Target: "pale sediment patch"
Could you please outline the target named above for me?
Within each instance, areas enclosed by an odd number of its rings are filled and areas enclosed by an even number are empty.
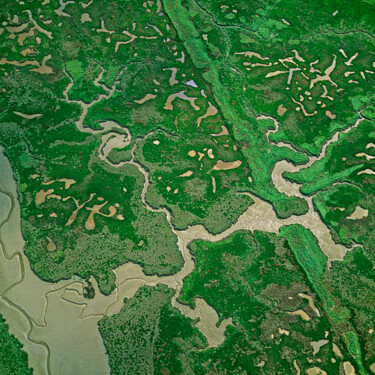
[[[375,156],[369,155],[365,153],[358,153],[354,155],[357,157],[365,157],[367,161],[372,161],[370,160],[375,159]]]
[[[166,68],[162,70],[165,71],[169,70],[171,71],[171,75],[169,79],[169,83],[171,87],[179,82],[176,78],[177,73],[179,69],[180,68],[176,68],[172,67],[173,68]]]
[[[298,296],[307,300],[310,308],[315,312],[318,317],[320,317],[320,313],[316,306],[315,305],[312,297],[308,295],[303,293],[299,293]]]
[[[331,79],[330,75],[333,71],[335,69],[336,65],[337,56],[335,54],[334,57],[332,64],[325,70],[324,75],[317,75],[316,78],[312,79],[310,83],[310,89],[314,87],[315,83],[322,81],[329,81],[332,85],[337,86],[337,84]]]
[[[178,61],[182,63],[186,62],[185,61],[185,55],[183,51],[181,51],[181,57],[176,59],[176,61]]]
[[[250,58],[254,56],[255,57],[262,60],[267,60],[270,58],[268,57],[262,57],[259,53],[251,51],[246,51],[244,52],[236,52],[235,55],[245,55],[245,56]]]
[[[335,355],[340,358],[343,359],[343,356],[341,351],[338,346],[334,343],[332,343],[332,349]]]
[[[51,55],[47,55],[47,56],[43,58],[42,63],[38,68],[34,68],[29,70],[35,72],[42,74],[49,74],[53,73],[53,69],[45,64],[50,59],[53,57]]]
[[[222,129],[220,133],[215,134],[211,134],[211,136],[216,136],[214,137],[220,136],[224,136],[229,135],[229,133],[227,129],[223,124],[221,128],[222,128]]]
[[[327,117],[329,117],[331,119],[335,119],[336,117],[337,116],[330,111],[328,109],[325,113]]]
[[[321,347],[329,343],[329,340],[320,340],[318,341],[314,341],[310,342],[310,344],[313,348],[313,355],[315,355],[319,353]]]
[[[348,66],[352,66],[353,64],[352,65],[353,60],[357,58],[358,56],[358,52],[356,53],[352,56],[350,57],[348,61],[344,62],[344,64]]]
[[[188,152],[188,156],[193,157],[197,156],[196,155],[196,151],[195,150],[191,150]]]
[[[77,182],[73,179],[63,178],[58,180],[59,182],[63,182],[65,185],[65,189],[69,189],[71,186],[72,185],[76,183]]]
[[[306,370],[307,375],[327,375],[327,372],[326,372],[318,367],[316,366],[313,367]]]
[[[280,335],[284,335],[288,336],[290,335],[290,331],[280,328],[278,330]]]
[[[123,166],[125,162],[120,163],[116,164],[112,163],[108,158],[110,152],[114,149],[122,149],[126,147],[130,144],[131,140],[131,135],[128,130],[124,128],[125,133],[121,134],[113,131],[107,133],[102,136],[101,140],[101,144],[99,147],[99,156],[102,160],[106,162],[112,166],[117,167]],[[106,123],[100,123],[106,130]]]
[[[156,95],[149,93],[147,94],[143,97],[144,98],[138,100],[134,100],[134,102],[138,104],[142,104],[150,100],[155,98],[156,96]]]
[[[369,169],[364,169],[366,170],[363,170],[357,173],[357,175],[367,174],[371,175],[375,175],[375,172],[373,170]]]
[[[374,362],[371,366],[370,364],[370,369],[374,374],[375,372],[375,364]]]
[[[355,369],[352,364],[348,361],[347,361],[342,365],[344,365],[344,369],[345,375],[356,375]]]
[[[89,199],[81,204],[80,205],[79,200],[75,199],[75,198],[70,196],[63,199],[63,201],[65,201],[72,198],[76,206],[76,208],[71,215],[68,220],[65,226],[68,226],[72,224],[75,220],[79,211],[89,202],[92,200],[95,195],[95,193],[91,193]]]
[[[194,310],[186,305],[179,304],[178,308],[184,315],[194,320],[200,318],[200,321],[196,325],[197,327],[203,334],[207,339],[209,348],[216,347],[220,346],[223,342],[225,338],[225,330],[228,325],[233,325],[232,318],[227,319],[223,320],[219,326],[217,326],[219,319],[217,312],[202,298],[196,298],[196,306]]]
[[[352,74],[355,74],[355,71],[348,71],[344,73],[344,76],[347,77]]]
[[[214,195],[216,192],[216,180],[215,178],[211,176],[212,180],[212,191]]]
[[[91,22],[92,20],[89,14],[87,13],[82,13],[80,18],[80,22],[83,24],[87,22]]]
[[[214,159],[213,149],[212,151],[212,149],[208,149],[207,154],[210,159]]]
[[[49,293],[55,290],[63,292],[65,287],[72,282],[65,280],[55,283],[50,283],[40,280],[31,269],[28,260],[23,252],[24,242],[22,236],[20,224],[20,209],[17,200],[9,200],[11,211],[6,222],[1,222],[0,235],[3,246],[0,246],[0,267],[1,281],[0,312],[8,322],[10,332],[18,338],[23,346],[23,350],[28,354],[29,366],[33,368],[35,373],[39,375],[47,375],[57,373],[89,373],[93,375],[104,375],[110,372],[102,340],[97,328],[97,322],[101,316],[84,320],[79,318],[82,307],[73,304],[61,303],[61,298],[53,299]],[[1,173],[0,190],[17,198],[17,191],[11,168],[4,155],[0,152],[0,167]],[[70,340],[69,337],[84,338],[86,340]],[[72,315],[72,310],[78,313]],[[2,208],[8,210],[4,204]],[[4,210],[0,210],[1,217]]]
[[[85,9],[86,8],[92,4],[93,0],[90,0],[88,3],[80,2],[80,5],[83,6],[81,7]]]
[[[293,364],[297,372],[297,375],[300,375],[301,373],[301,372],[296,360],[295,361],[294,359]]]
[[[138,37],[138,36],[131,33],[127,31],[123,31],[123,34],[128,35],[130,39],[126,41],[120,41],[116,42],[115,47],[115,53],[117,52],[120,45],[125,45],[134,42]]]
[[[71,17],[71,15],[65,12],[64,13],[65,7],[69,4],[74,4],[74,1],[68,1],[64,2],[63,0],[59,0],[60,6],[59,8],[54,11],[58,16],[69,17],[67,18]]]
[[[39,26],[35,20],[33,18],[31,11],[28,9],[23,11],[28,14],[29,18],[29,20],[33,23],[35,28],[40,32],[46,35],[49,39],[53,39],[52,32],[50,32],[46,30]]]
[[[304,311],[300,309],[300,310],[295,311],[291,312],[289,312],[289,314],[294,315],[300,316],[303,320],[307,321],[311,320],[310,316]]]
[[[287,110],[283,105],[284,104],[280,104],[277,109],[277,113],[279,116],[283,116]]]
[[[16,66],[21,67],[29,65],[34,65],[38,66],[39,65],[37,61],[33,60],[29,60],[21,62],[14,60],[8,60],[5,58],[1,58],[0,61],[0,65],[4,65],[7,64]]]
[[[266,75],[265,78],[270,78],[281,74],[285,74],[289,72],[287,71],[282,71],[278,70],[278,71],[271,72]]]
[[[95,205],[92,207],[86,207],[86,211],[87,210],[91,211],[85,223],[85,227],[87,230],[91,230],[95,229],[95,222],[94,218],[95,214],[98,214],[105,217],[111,217],[115,215],[117,211],[117,210],[113,205],[109,206],[109,214],[105,214],[100,211],[108,202],[109,201],[107,201],[102,204]]]
[[[26,119],[32,119],[37,118],[42,116],[42,114],[32,114],[30,115],[22,113],[17,111],[13,111],[13,113]]]
[[[183,91],[169,95],[166,101],[164,108],[168,110],[173,110],[173,104],[172,106],[173,101],[177,98],[179,98],[183,100],[189,101],[194,110],[196,110],[196,111],[200,109],[200,107],[195,104],[195,100],[199,99],[196,97],[189,97],[184,93],[187,92],[183,90]]]
[[[292,101],[300,106],[297,108],[300,108],[305,116],[307,117],[316,115],[317,113],[316,109],[313,113],[311,113],[307,112],[304,106],[301,102],[298,101],[293,98],[292,97]]]
[[[357,206],[352,214],[345,219],[353,220],[357,220],[362,219],[368,216],[369,211],[368,210],[363,208],[359,206]]]
[[[238,168],[242,163],[242,161],[238,160],[237,161],[227,162],[220,160],[218,160],[216,164],[213,168],[213,170],[229,170]]]
[[[324,84],[323,87],[323,95],[322,93],[321,98],[325,98],[330,100],[333,101],[334,99],[334,98],[328,95],[328,91],[326,86]]]
[[[46,197],[54,192],[54,189],[49,189],[46,191],[43,189],[36,193],[35,197],[35,201],[36,205],[38,205],[44,203],[46,199]]]
[[[50,199],[55,199],[60,200],[63,198],[59,195],[54,194],[50,194],[45,198]]]
[[[179,177],[189,177],[194,173],[190,170],[188,170],[188,171],[178,176]]]
[[[47,186],[52,184],[56,181],[54,180],[50,180],[48,181],[44,181],[43,180],[42,185],[46,185]]]
[[[98,34],[99,33],[107,33],[112,34],[115,32],[112,30],[108,30],[105,26],[105,24],[103,18],[101,18],[101,27],[96,30]]]
[[[46,237],[48,241],[47,248],[48,251],[52,252],[56,250],[56,245],[53,240],[49,237],[48,236]]]
[[[10,34],[19,33],[26,29],[28,27],[29,23],[29,21],[27,22],[22,24],[18,26],[10,26],[6,27],[6,29]],[[2,30],[4,30],[3,28]]]
[[[212,102],[208,102],[209,106],[207,109],[206,113],[198,118],[197,121],[197,127],[199,127],[201,123],[202,120],[210,116],[213,116],[217,114],[218,112],[217,108],[210,103]]]

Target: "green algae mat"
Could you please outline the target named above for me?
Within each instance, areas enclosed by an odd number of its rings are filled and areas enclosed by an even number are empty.
[[[374,0],[220,0],[70,0],[0,0],[0,374],[71,375],[282,374],[375,375],[375,6]]]

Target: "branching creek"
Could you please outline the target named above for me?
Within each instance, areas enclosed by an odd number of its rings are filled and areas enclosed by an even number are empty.
[[[69,100],[68,93],[74,82],[69,83],[64,92],[64,101],[81,105],[81,116],[76,122],[77,129],[83,132],[102,134],[98,154],[102,160],[118,168],[127,163],[134,165],[145,178],[141,199],[148,210],[165,214],[171,228],[178,240],[178,246],[184,258],[184,267],[174,275],[161,277],[157,276],[146,276],[139,265],[127,263],[114,270],[116,277],[116,289],[107,297],[100,293],[95,279],[91,278],[96,293],[94,299],[86,300],[83,296],[84,281],[77,277],[55,283],[49,283],[41,280],[32,272],[27,258],[23,252],[24,242],[21,231],[20,208],[17,196],[17,188],[11,165],[0,148],[0,310],[10,327],[10,331],[20,340],[29,356],[29,363],[38,375],[68,374],[73,373],[84,375],[102,375],[110,372],[104,345],[96,324],[103,316],[116,314],[122,309],[124,297],[131,298],[141,286],[162,283],[176,291],[171,303],[184,315],[193,319],[198,319],[197,328],[206,336],[209,347],[219,346],[225,340],[225,330],[228,325],[233,324],[232,319],[226,319],[217,326],[218,320],[217,312],[202,299],[197,299],[195,309],[179,303],[177,298],[183,286],[183,279],[192,272],[195,266],[194,260],[187,247],[192,240],[199,239],[210,241],[219,241],[238,230],[258,230],[277,233],[283,225],[302,224],[314,234],[327,258],[328,265],[335,260],[342,260],[349,249],[334,242],[329,231],[313,207],[312,198],[304,195],[299,190],[300,186],[284,179],[282,174],[286,171],[296,172],[311,165],[325,156],[328,146],[337,141],[340,131],[336,132],[324,145],[319,157],[311,157],[307,164],[296,166],[284,160],[276,162],[272,174],[272,181],[279,191],[289,196],[299,196],[306,200],[309,206],[309,212],[302,216],[293,216],[287,219],[278,219],[271,204],[251,194],[246,192],[255,202],[238,219],[232,226],[220,234],[212,235],[202,225],[196,225],[181,231],[175,230],[171,222],[171,213],[166,209],[154,209],[147,202],[145,198],[149,185],[149,174],[144,167],[134,160],[134,151],[137,141],[132,150],[132,160],[114,165],[107,157],[112,148],[123,148],[131,143],[131,133],[127,128],[113,121],[101,122],[102,129],[93,129],[83,126],[89,107],[103,99],[109,99],[116,90],[117,80],[110,89],[99,82],[102,77],[103,71],[93,83],[108,91],[90,104],[75,100]],[[273,120],[276,129],[268,131],[267,135],[278,130],[279,123],[271,116],[259,116],[258,120]],[[363,119],[361,115],[354,125],[341,132],[347,132],[359,125]],[[292,147],[279,142],[280,147]]]

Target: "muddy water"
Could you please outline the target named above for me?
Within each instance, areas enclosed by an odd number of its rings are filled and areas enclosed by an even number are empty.
[[[301,224],[310,230],[317,239],[320,247],[328,259],[328,267],[335,260],[342,260],[346,254],[350,249],[335,243],[327,226],[322,222],[320,217],[313,207],[312,197],[305,196],[300,191],[300,185],[286,180],[282,177],[284,172],[290,172],[294,173],[309,167],[314,163],[320,160],[326,156],[327,148],[338,140],[340,133],[347,133],[358,126],[364,120],[359,112],[360,118],[351,126],[344,130],[336,132],[323,146],[319,155],[310,157],[308,162],[304,165],[296,166],[284,160],[277,162],[273,168],[272,177],[273,183],[277,190],[288,196],[296,196],[305,199],[309,206],[309,210],[307,214],[302,216],[294,216],[285,220],[275,219],[283,225],[294,224]],[[279,127],[278,121],[272,117],[263,115],[257,118],[259,120],[272,120],[275,125],[275,129],[268,131],[266,135],[269,141],[269,135],[278,131]],[[292,146],[279,143],[275,146],[281,146],[285,145],[293,150]]]
[[[185,315],[200,320],[197,326],[206,337],[210,347],[219,346],[225,339],[225,329],[228,324],[233,324],[231,319],[226,319],[217,327],[218,317],[217,312],[202,299],[198,298],[194,309],[188,306],[179,304],[176,299],[182,289],[184,278],[194,270],[195,263],[187,247],[192,240],[199,239],[210,241],[219,241],[238,230],[259,230],[277,233],[283,225],[299,223],[312,231],[316,237],[329,262],[335,259],[343,259],[347,249],[334,243],[327,228],[313,209],[311,198],[301,195],[298,184],[293,184],[285,180],[281,175],[286,171],[298,171],[325,156],[328,145],[338,140],[338,132],[324,146],[319,157],[311,157],[306,165],[297,167],[285,161],[276,163],[272,175],[274,185],[281,193],[303,197],[309,204],[309,212],[305,215],[284,220],[278,219],[271,205],[248,193],[256,202],[227,230],[215,236],[208,233],[204,227],[199,225],[191,227],[184,231],[176,231],[171,224],[171,214],[166,208],[155,210],[146,203],[145,196],[149,186],[149,174],[141,165],[134,161],[134,147],[131,161],[114,165],[118,167],[126,163],[134,165],[144,175],[145,180],[141,195],[141,200],[148,210],[165,214],[172,230],[177,236],[179,248],[184,258],[184,267],[177,273],[167,277],[145,276],[140,266],[129,263],[116,269],[116,289],[110,296],[101,295],[94,279],[92,280],[96,293],[95,299],[88,301],[83,298],[83,283],[79,280],[67,280],[54,284],[43,282],[31,271],[29,263],[22,251],[24,243],[21,235],[19,206],[16,197],[16,188],[10,165],[4,155],[0,152],[0,201],[1,205],[0,218],[0,236],[1,240],[0,265],[0,311],[8,321],[11,331],[20,340],[29,356],[30,366],[34,367],[37,374],[66,374],[73,373],[96,375],[109,374],[109,367],[102,340],[97,328],[97,322],[105,315],[111,315],[119,312],[123,305],[123,299],[132,297],[142,285],[155,285],[161,282],[177,291],[171,303]],[[130,143],[131,136],[127,129],[112,121],[101,122],[102,130],[94,130],[83,126],[89,108],[96,103],[113,95],[118,81],[110,88],[100,84],[102,72],[93,83],[108,91],[89,104],[69,99],[68,93],[73,81],[65,89],[64,94],[66,102],[80,104],[82,111],[80,117],[76,122],[77,129],[83,132],[103,134],[99,154],[102,159],[112,165],[108,159],[108,153],[114,148],[122,148]],[[276,129],[268,132],[267,137],[278,129],[278,122],[272,118],[263,116],[258,119],[271,118],[275,123]],[[174,96],[191,102],[194,108],[194,99],[176,94]],[[352,128],[358,125],[363,119],[359,119]],[[287,146],[281,142],[276,146]]]
[[[31,271],[29,263],[23,252],[24,243],[21,232],[20,223],[20,211],[17,199],[16,185],[14,181],[10,164],[1,151],[0,156],[0,198],[1,202],[0,219],[0,272],[0,312],[8,322],[11,331],[20,341],[24,345],[24,349],[29,355],[29,365],[34,368],[36,374],[68,374],[72,373],[101,375],[110,373],[101,337],[97,329],[97,322],[101,316],[89,317],[85,319],[78,319],[82,307],[54,297],[69,287],[72,281],[64,281],[54,284],[42,281]],[[75,368],[73,372],[68,368]]]

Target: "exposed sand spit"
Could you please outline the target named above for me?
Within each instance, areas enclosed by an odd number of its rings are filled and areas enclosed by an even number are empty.
[[[375,172],[373,170],[369,169],[364,169],[366,170],[363,170],[357,173],[358,175],[367,174],[371,175],[375,175]]]
[[[355,209],[355,210],[351,215],[347,217],[347,219],[352,220],[358,220],[367,217],[369,212],[368,210],[363,208],[359,206],[358,205]]]
[[[150,100],[155,98],[157,96],[149,93],[145,95],[142,99],[138,100],[133,100],[138,104],[142,104]]]
[[[289,312],[289,314],[294,315],[300,316],[303,320],[308,321],[312,319],[310,317],[305,311],[301,310],[296,310],[298,311]]]
[[[227,129],[223,124],[222,127],[222,131],[219,133],[215,134],[211,134],[211,135],[216,137],[218,136],[222,136],[229,135],[229,133]]]
[[[310,308],[315,312],[318,317],[320,317],[320,313],[316,306],[315,305],[312,297],[306,294],[300,293],[299,292],[298,296],[307,300]]]
[[[201,123],[202,120],[210,116],[213,116],[217,114],[218,112],[217,108],[212,105],[211,102],[208,102],[209,106],[207,109],[206,113],[198,118],[197,121],[197,127],[199,127]]]
[[[242,161],[238,160],[237,161],[227,162],[220,160],[218,160],[216,164],[213,168],[213,170],[229,170],[238,168],[242,163]]]
[[[22,113],[17,111],[13,111],[13,113],[26,119],[32,119],[37,118],[42,116],[42,114],[32,114],[30,115]]]
[[[189,97],[184,93],[187,92],[183,90],[183,91],[169,95],[166,101],[164,108],[168,110],[173,110],[173,104],[172,106],[173,101],[177,98],[179,98],[183,100],[189,101],[194,110],[196,110],[196,111],[200,109],[200,107],[195,104],[195,101],[199,98],[195,97]]]
[[[179,177],[189,177],[194,173],[190,170],[188,170],[188,171],[178,176]]]
[[[337,116],[330,111],[328,109],[325,113],[327,117],[329,117],[331,119],[335,119],[336,117]]]

